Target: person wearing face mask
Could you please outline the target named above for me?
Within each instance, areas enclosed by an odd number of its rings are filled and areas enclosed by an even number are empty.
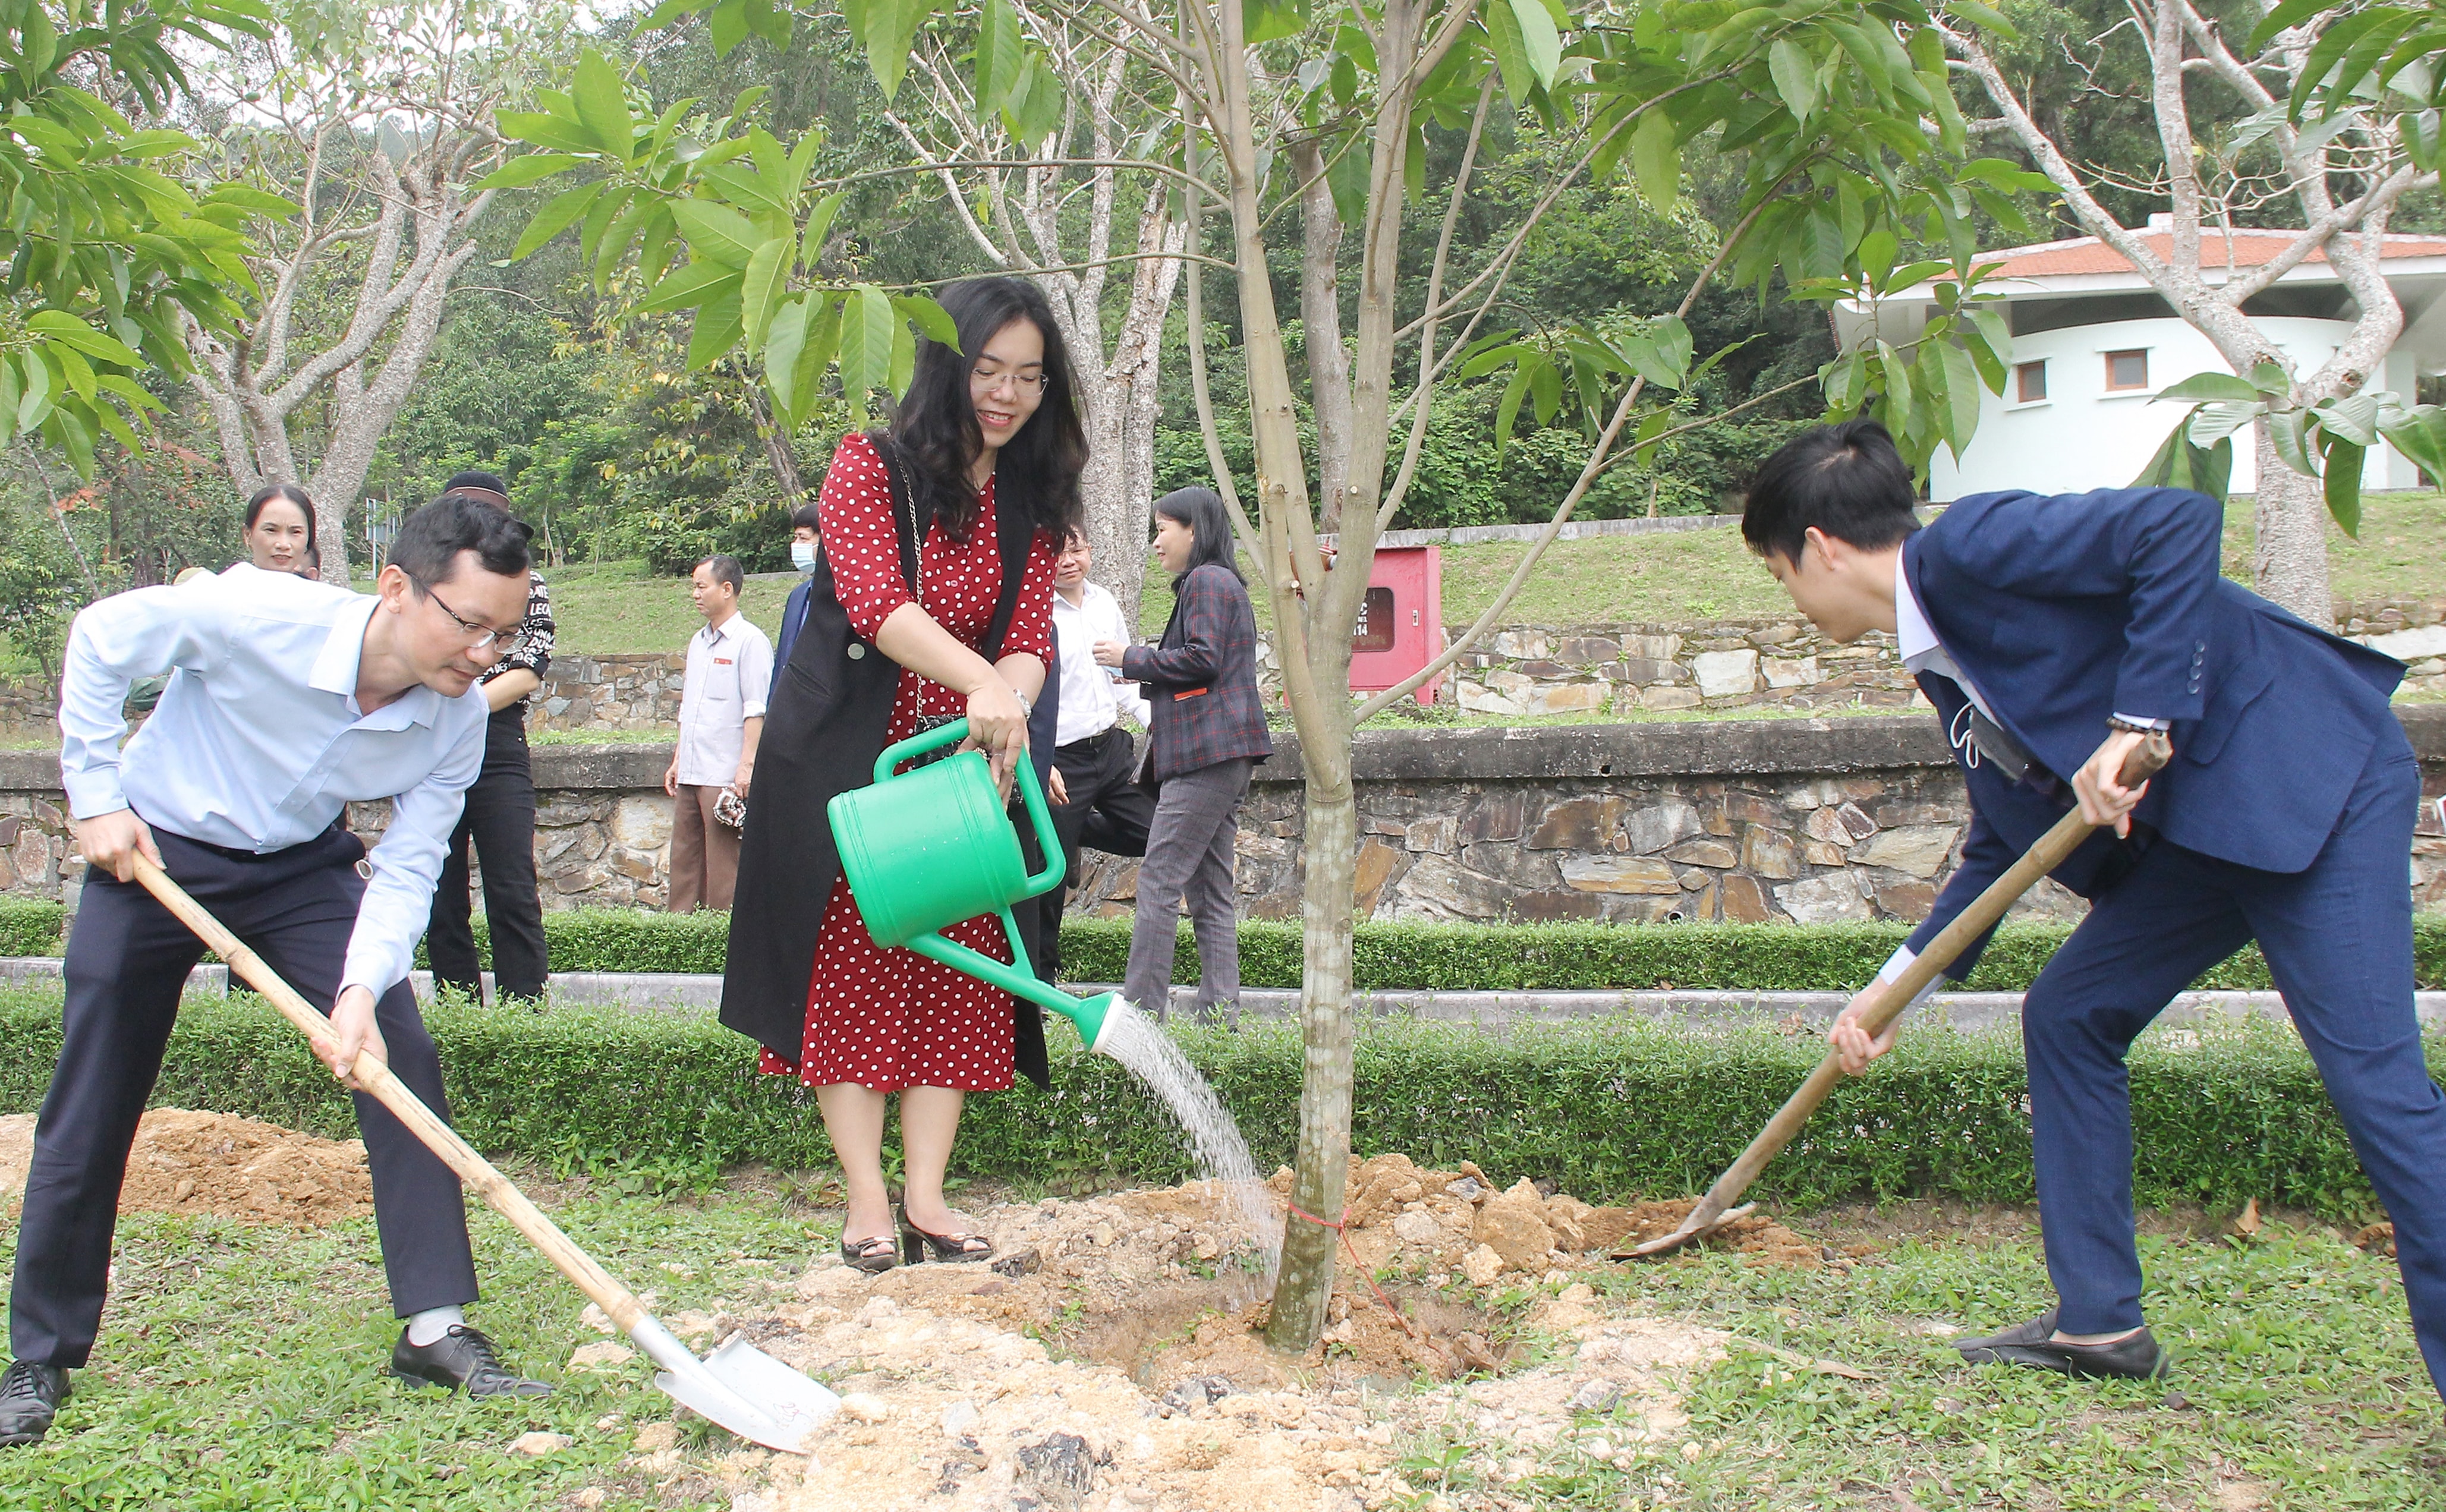
[[[791,560],[802,580],[794,587],[786,601],[774,651],[773,678],[777,685],[805,621],[811,593],[812,576],[819,552],[819,508],[815,502],[801,505],[792,515]]]

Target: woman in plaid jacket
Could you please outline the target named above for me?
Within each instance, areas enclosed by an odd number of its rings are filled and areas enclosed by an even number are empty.
[[[1095,658],[1142,684],[1154,710],[1142,780],[1157,787],[1157,801],[1137,886],[1137,910],[1123,996],[1158,1015],[1166,1010],[1181,901],[1186,898],[1201,963],[1195,1011],[1201,1019],[1235,1006],[1239,988],[1234,877],[1237,814],[1255,765],[1272,754],[1255,677],[1253,613],[1234,560],[1231,528],[1222,499],[1209,489],[1187,487],[1155,502],[1155,552],[1174,577],[1175,607],[1160,642],[1155,648],[1100,642]]]

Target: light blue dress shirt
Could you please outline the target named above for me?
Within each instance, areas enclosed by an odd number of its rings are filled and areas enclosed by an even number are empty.
[[[101,600],[76,616],[65,654],[60,715],[63,779],[73,814],[81,820],[130,808],[150,826],[214,846],[269,854],[310,840],[331,826],[349,800],[393,799],[393,819],[370,856],[372,871],[348,951],[341,985],[362,985],[378,996],[405,978],[429,916],[431,894],[467,788],[481,770],[488,708],[480,685],[453,700],[421,684],[370,715],[359,709],[356,693],[365,632],[379,601],[337,587],[240,564],[185,586],[141,588]],[[122,704],[132,680],[174,669],[155,713],[122,750]]]

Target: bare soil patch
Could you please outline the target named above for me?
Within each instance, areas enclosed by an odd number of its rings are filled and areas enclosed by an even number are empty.
[[[733,1455],[716,1472],[740,1504],[780,1512],[860,1512],[873,1507],[1089,1509],[1093,1512],[1343,1512],[1412,1503],[1435,1487],[1406,1480],[1400,1447],[1434,1430],[1473,1443],[1500,1480],[1525,1480],[1561,1459],[1590,1455],[1624,1464],[1681,1438],[1683,1382],[1723,1353],[1725,1336],[1603,1299],[1577,1276],[1612,1268],[1606,1253],[1624,1239],[1672,1227],[1688,1204],[1600,1208],[1523,1182],[1498,1191],[1477,1169],[1427,1170],[1396,1154],[1354,1167],[1345,1253],[1323,1342],[1303,1356],[1267,1348],[1264,1262],[1228,1193],[1200,1185],[984,1207],[972,1217],[997,1242],[996,1265],[918,1264],[866,1278],[824,1255],[771,1311],[705,1320],[718,1333],[735,1330],[844,1392],[845,1411],[819,1433],[809,1457]],[[1718,1241],[1769,1264],[1823,1264],[1816,1242],[1756,1218]],[[679,1471],[678,1451],[656,1447],[637,1465],[648,1473]]]
[[[164,1211],[226,1217],[245,1222],[317,1226],[372,1212],[370,1180],[361,1141],[334,1142],[252,1119],[222,1113],[163,1109],[145,1113],[137,1131],[120,1201],[120,1212]],[[0,1213],[13,1215],[19,1206],[30,1160],[35,1118],[31,1114],[0,1116]]]

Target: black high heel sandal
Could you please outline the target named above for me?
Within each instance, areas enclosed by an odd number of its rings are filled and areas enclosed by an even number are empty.
[[[918,1228],[908,1219],[904,1203],[894,1209],[900,1240],[900,1258],[903,1263],[914,1264],[930,1260],[939,1262],[975,1262],[990,1259],[995,1252],[991,1240],[977,1234],[939,1235]]]
[[[840,1242],[840,1253],[843,1263],[864,1274],[876,1275],[893,1268],[900,1260],[899,1251],[889,1235],[870,1236],[854,1243],[845,1240]]]

